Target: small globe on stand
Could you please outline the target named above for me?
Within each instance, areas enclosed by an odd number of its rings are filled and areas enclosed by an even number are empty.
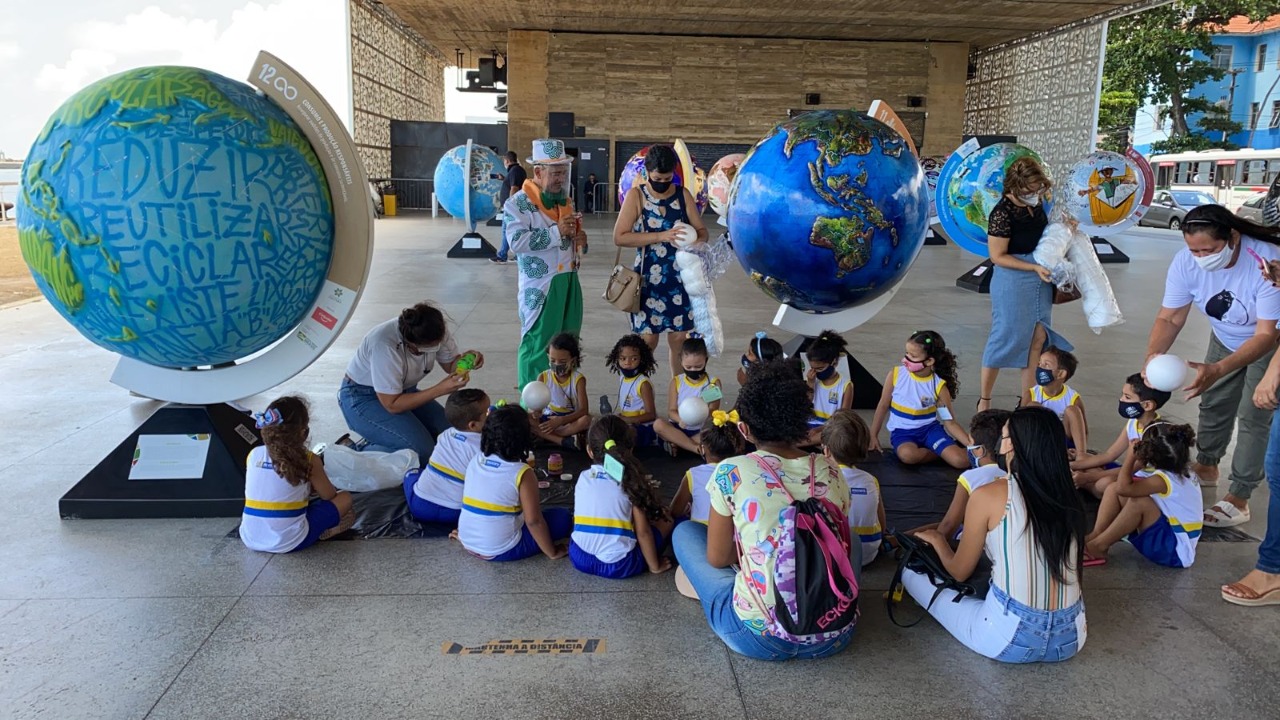
[[[636,184],[647,180],[647,172],[644,162],[650,147],[646,146],[633,155],[624,165],[619,177],[618,203],[620,208],[624,202],[626,195]],[[688,188],[694,196],[698,214],[704,212],[708,204],[706,173],[695,161],[689,158],[689,162],[693,167],[692,177],[687,183],[685,179],[686,173],[680,162],[677,163],[674,182],[678,185]]]
[[[456,146],[442,156],[434,172],[434,191],[441,206],[451,215],[467,221],[467,196],[469,184],[470,229],[497,216],[501,209],[502,164],[497,154],[489,147],[472,143]],[[470,147],[470,172],[467,171],[468,149]]]
[[[939,221],[948,238],[964,249],[982,257],[987,257],[987,232],[988,216],[1004,195],[1003,185],[1006,172],[1013,162],[1024,157],[1031,157],[1040,163],[1046,175],[1052,179],[1051,171],[1034,150],[1016,143],[997,143],[979,148],[976,140],[972,140],[953,152],[944,165],[937,180],[935,206]],[[1045,212],[1051,213],[1055,192],[1051,189],[1045,201]]]
[[[832,313],[872,302],[900,282],[923,247],[929,210],[927,187],[920,165],[899,134],[880,121],[855,111],[812,111],[777,126],[751,150],[740,168],[728,202],[728,221],[738,259],[752,280],[769,296],[783,304],[808,313]]]
[[[156,366],[178,368],[226,365],[261,351],[287,335],[302,320],[323,286],[334,246],[334,213],[329,187],[318,158],[301,130],[284,111],[246,84],[204,70],[163,66],[138,68],[102,79],[77,92],[50,117],[28,154],[23,170],[17,222],[21,251],[41,291],[55,309],[89,340],[115,353]]]
[[[1062,191],[1057,195],[1069,215],[1078,221],[1080,230],[1091,236],[1105,237],[1121,232],[1136,223],[1144,208],[1142,201],[1147,191],[1147,182],[1141,167],[1133,159],[1118,153],[1101,150],[1091,153],[1072,165],[1067,174]]]
[[[712,166],[707,178],[707,188],[710,207],[716,214],[722,217],[728,213],[728,201],[731,188],[740,166],[746,155],[742,153],[732,153],[721,158]]]

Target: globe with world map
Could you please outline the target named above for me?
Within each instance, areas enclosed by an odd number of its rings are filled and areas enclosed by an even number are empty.
[[[938,218],[947,237],[965,250],[984,257],[988,256],[987,243],[987,227],[989,214],[1004,195],[1003,184],[1007,169],[1015,161],[1024,157],[1030,157],[1040,162],[1047,175],[1052,175],[1039,156],[1030,148],[1014,143],[996,143],[980,148],[976,140],[971,140],[951,154],[943,166],[936,183],[935,205]],[[1051,190],[1045,201],[1046,212],[1051,211],[1053,195]]]
[[[814,111],[778,125],[754,147],[743,162],[729,198],[727,219],[737,258],[753,281],[771,298],[805,312],[829,313],[864,304],[887,292],[903,278],[923,246],[929,210],[927,185],[919,163],[898,133],[884,123],[854,111]]]
[[[26,157],[17,212],[20,250],[40,290],[56,310],[91,341],[113,352],[157,366],[180,368],[227,364],[261,351],[288,334],[302,320],[324,284],[334,245],[334,215],[330,190],[318,158],[301,130],[282,109],[246,84],[196,68],[161,66],[134,69],[99,80],[73,95],[51,116]]]
[[[472,144],[470,151],[470,174],[467,173],[467,145],[456,146],[445,153],[438,163],[434,172],[434,190],[441,205],[450,215],[465,220],[467,207],[467,185],[469,184],[470,219],[473,224],[488,221],[499,213],[503,177],[501,160],[493,150],[486,146]]]

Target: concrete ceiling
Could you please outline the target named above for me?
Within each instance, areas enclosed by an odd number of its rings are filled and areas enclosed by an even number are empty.
[[[455,48],[468,53],[467,65],[495,50],[505,52],[508,29],[598,33],[686,35],[727,37],[855,40],[960,41],[981,49],[1133,4],[1133,0],[906,0],[891,2],[855,0],[649,0],[629,3],[615,0],[382,0],[383,4],[452,60]]]

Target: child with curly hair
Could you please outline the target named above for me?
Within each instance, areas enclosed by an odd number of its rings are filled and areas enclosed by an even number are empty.
[[[575,489],[574,508],[574,525],[569,548],[569,556],[575,568],[582,572],[610,579],[623,579],[648,571],[656,574],[671,569],[671,561],[659,554],[670,535],[674,524],[632,452],[634,435],[633,427],[616,415],[607,415],[596,420],[588,432],[587,451],[594,464],[580,475]]]
[[[656,370],[657,365],[652,351],[640,335],[628,334],[619,339],[607,357],[606,364],[610,371],[619,376],[619,386],[616,409],[617,414],[626,422],[632,425],[636,434],[635,447],[642,447],[656,444],[657,438],[653,425],[657,417],[653,388],[649,378]]]
[[[537,380],[548,388],[551,400],[540,415],[531,415],[532,428],[535,435],[542,440],[571,449],[579,449],[578,437],[586,432],[591,423],[585,377],[581,370],[582,356],[578,337],[570,333],[560,333],[552,338],[547,349],[549,368],[539,374]]]
[[[958,367],[955,355],[947,348],[944,340],[937,332],[926,330],[913,333],[905,343],[905,353],[900,365],[893,368],[886,377],[882,395],[875,413],[871,434],[870,450],[880,451],[879,434],[887,418],[891,444],[897,457],[905,464],[920,464],[940,458],[956,469],[967,469],[970,464],[963,446],[971,444],[968,434],[953,418],[951,407],[953,396],[959,390]]]
[[[309,412],[306,402],[297,396],[283,396],[272,402],[255,420],[264,442],[250,451],[246,466],[245,503],[239,533],[244,545],[253,550],[275,553],[287,553],[301,550],[350,526],[352,502],[351,494],[336,489],[326,475],[321,458],[308,450]]]

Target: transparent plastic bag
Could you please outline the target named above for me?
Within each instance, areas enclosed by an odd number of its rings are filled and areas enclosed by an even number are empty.
[[[353,492],[365,492],[401,486],[405,475],[410,469],[419,467],[419,456],[414,450],[405,449],[390,453],[371,451],[358,452],[345,446],[330,444],[325,451],[323,457],[326,474],[336,488]]]

